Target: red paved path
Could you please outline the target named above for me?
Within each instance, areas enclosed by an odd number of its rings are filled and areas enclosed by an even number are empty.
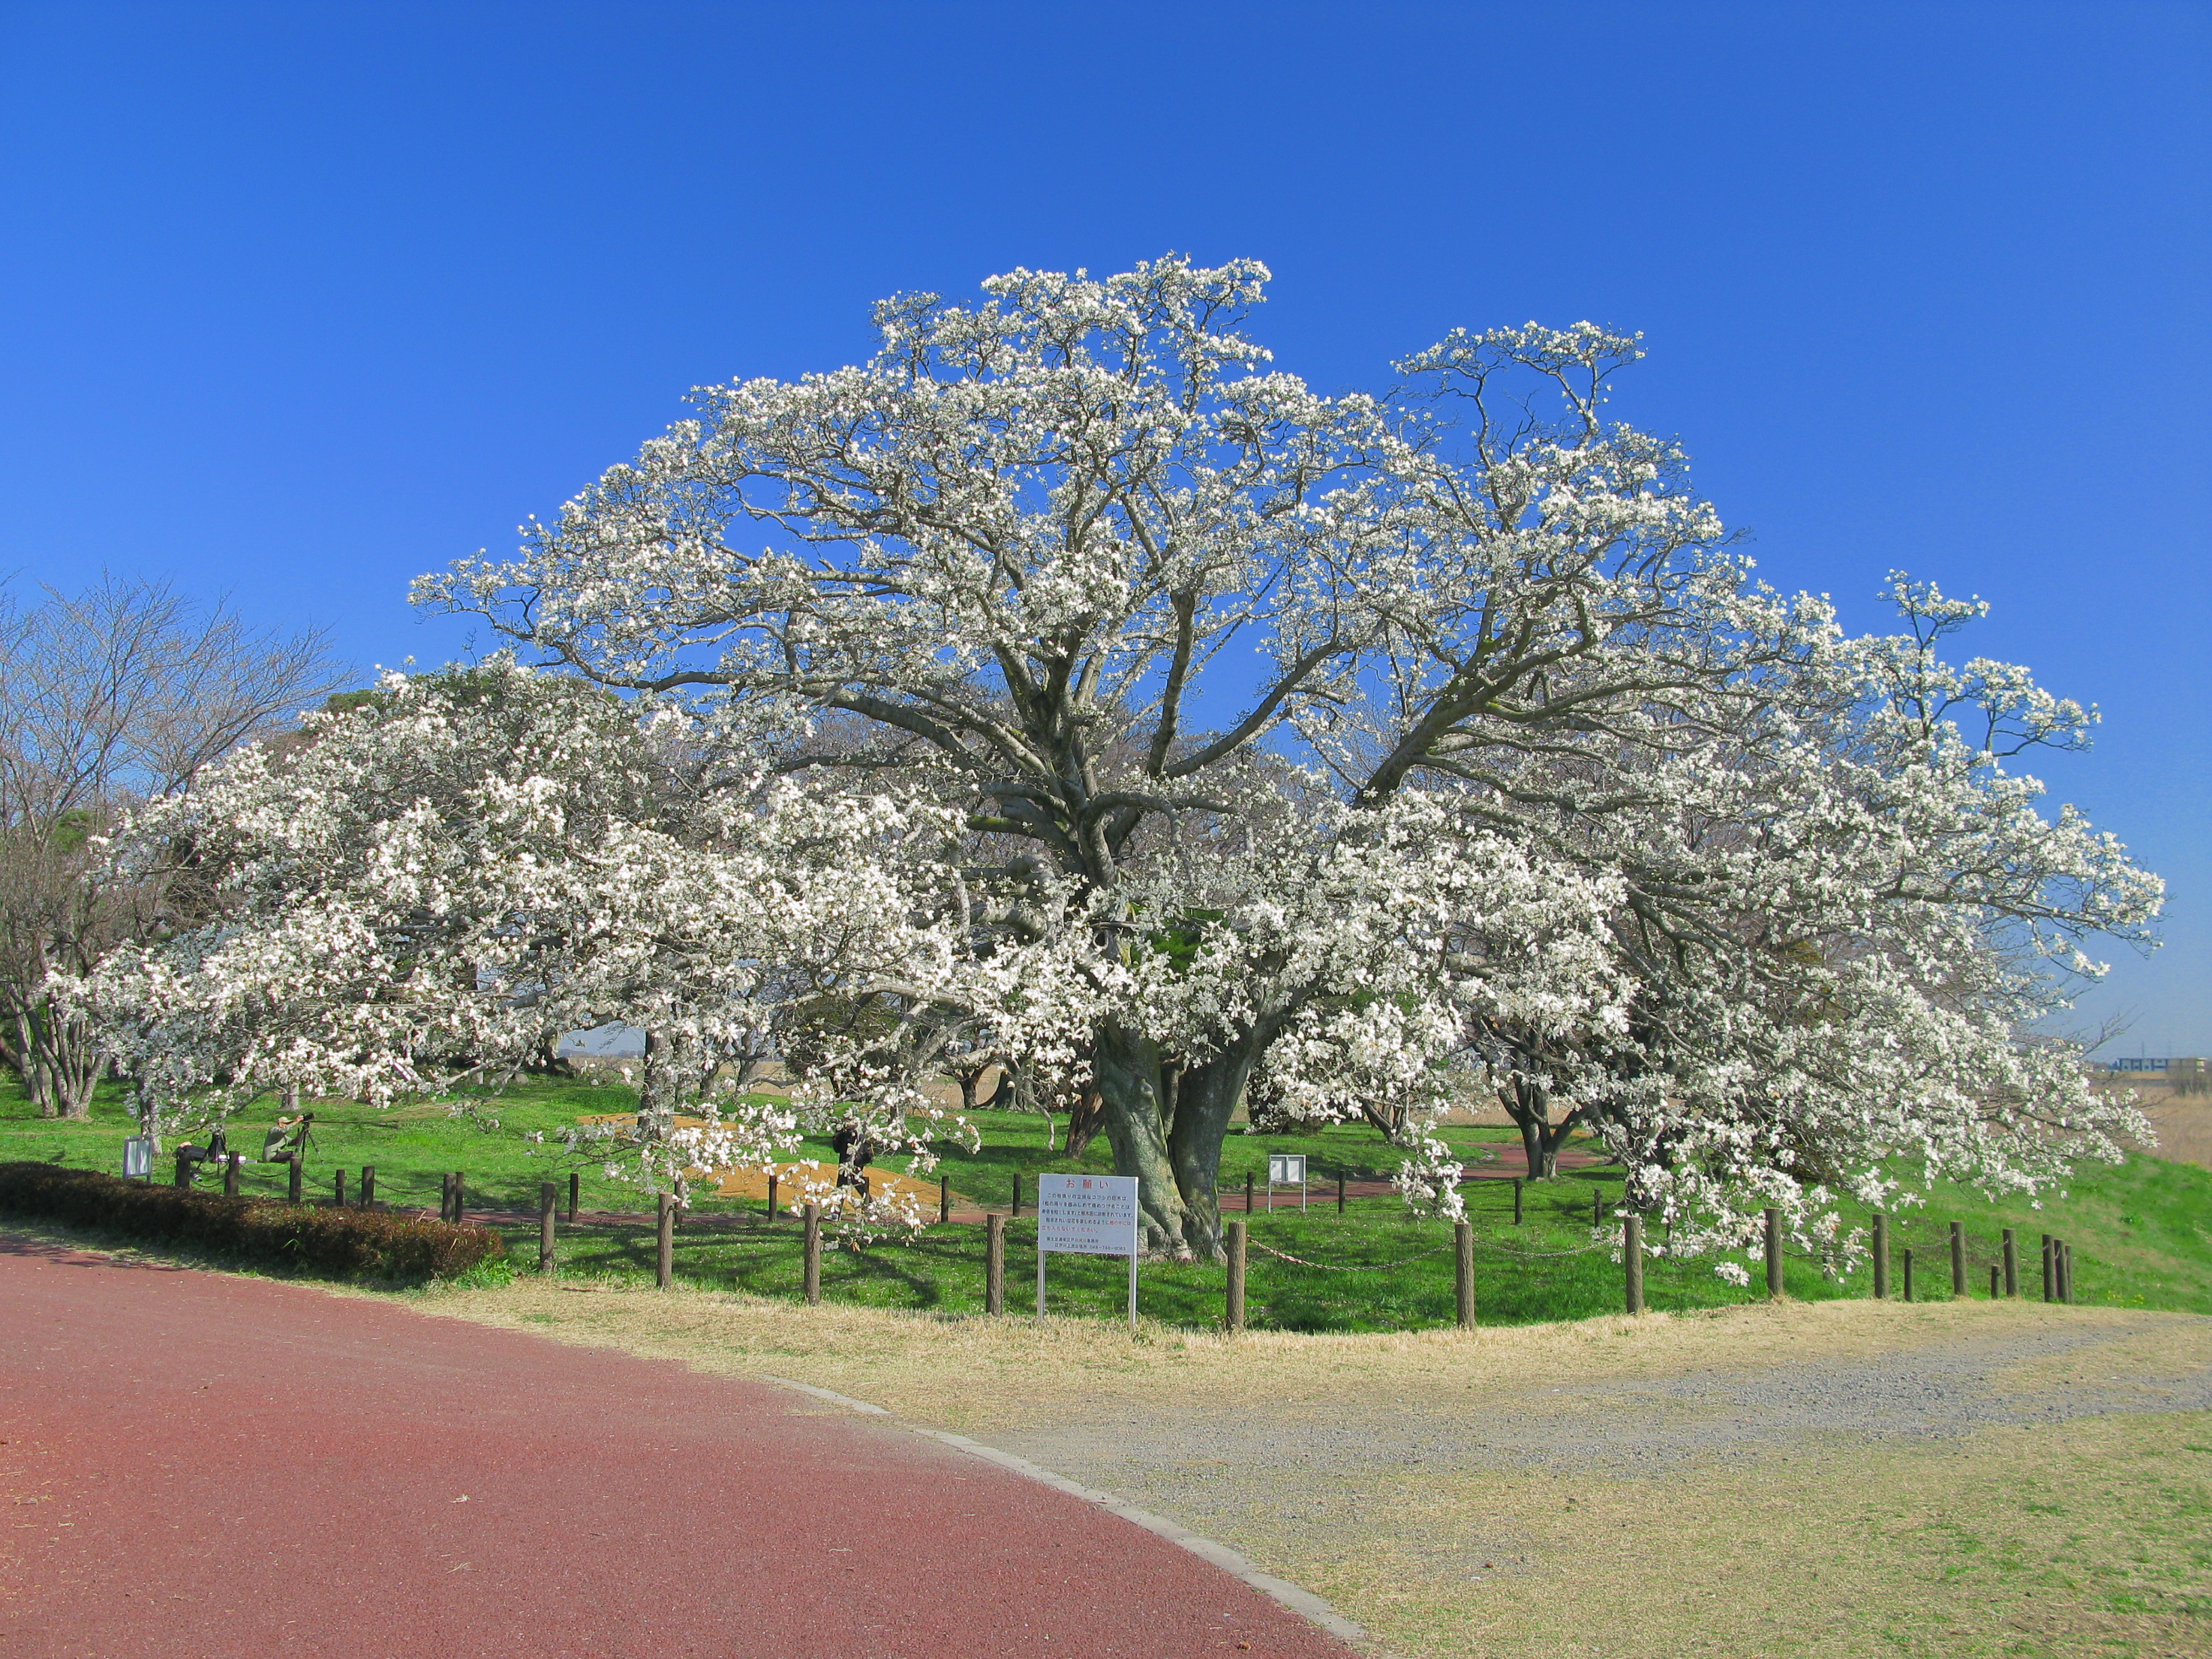
[[[1225,1574],[1103,1510],[907,1432],[819,1408],[782,1390],[283,1285],[112,1261],[0,1237],[0,1652],[13,1659],[131,1659],[131,1656],[611,1656],[872,1659],[1012,1654],[1168,1659],[1239,1650],[1291,1659],[1343,1659],[1348,1650]]]

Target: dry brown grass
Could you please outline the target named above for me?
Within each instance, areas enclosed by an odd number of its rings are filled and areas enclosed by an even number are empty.
[[[2201,1320],[2027,1304],[1900,1306],[1844,1302],[1456,1334],[1331,1337],[1127,1333],[1085,1322],[937,1318],[702,1294],[524,1284],[503,1290],[443,1290],[421,1300],[426,1310],[682,1361],[708,1372],[791,1377],[884,1405],[908,1419],[1015,1447],[1076,1419],[1192,1425],[1184,1450],[1125,1469],[1129,1493],[1322,1595],[1370,1630],[1384,1652],[1426,1656],[1508,1654],[1925,1656],[2197,1655],[2212,1651],[2212,1423],[2203,1413],[2081,1418],[2056,1431],[2008,1426],[1917,1445],[1830,1435],[1639,1475],[1341,1462],[1243,1468],[1208,1450],[1207,1425],[1255,1417],[1280,1424],[1285,1438],[1363,1419],[1446,1424],[1510,1413],[1530,1437],[1601,1437],[1589,1386],[1855,1361],[2063,1330],[2100,1340],[2004,1369],[2000,1391],[2039,1392],[2121,1373],[2172,1376],[2212,1366],[2212,1326]]]

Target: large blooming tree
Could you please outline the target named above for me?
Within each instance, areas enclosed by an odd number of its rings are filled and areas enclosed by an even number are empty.
[[[883,303],[872,358],[830,374],[699,389],[698,411],[527,532],[518,558],[468,561],[417,584],[422,603],[484,615],[532,660],[620,693],[672,700],[758,734],[776,776],[866,778],[891,798],[957,816],[941,856],[960,881],[970,956],[1054,946],[1082,969],[1072,1064],[1088,1072],[1121,1170],[1139,1177],[1150,1241],[1169,1253],[1216,1249],[1215,1166],[1235,1107],[1258,1076],[1298,1110],[1342,1115],[1390,1097],[1414,1190],[1453,1202],[1419,1145],[1453,1066],[1473,1066],[1521,1121],[1540,1170],[1570,1126],[1595,1128],[1692,1236],[1734,1236],[1752,1203],[1779,1200],[1813,1233],[1837,1182],[1873,1192],[1899,1153],[1989,1180],[2039,1181],[2104,1134],[2063,1048],[2034,1039],[2090,933],[2139,933],[2156,908],[2156,886],[2071,814],[2045,819],[2006,744],[2069,740],[2085,717],[1994,664],[1945,669],[1933,639],[1850,641],[1820,600],[1785,600],[1753,583],[1674,445],[1607,419],[1608,384],[1639,346],[1594,325],[1459,333],[1404,362],[1389,396],[1319,396],[1240,331],[1267,272],[1169,258],[1107,278],[1017,270],[969,306],[920,295]],[[1906,594],[1917,624],[1949,626],[1941,599]]]

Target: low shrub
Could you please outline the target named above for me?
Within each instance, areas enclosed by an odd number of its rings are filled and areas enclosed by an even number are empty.
[[[119,1178],[102,1172],[29,1162],[0,1164],[0,1212],[52,1220],[135,1240],[180,1243],[256,1262],[342,1275],[364,1274],[392,1279],[451,1277],[506,1254],[500,1235],[483,1226],[398,1216],[385,1212],[223,1196]]]

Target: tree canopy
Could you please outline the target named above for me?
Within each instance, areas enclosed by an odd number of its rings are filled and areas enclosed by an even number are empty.
[[[1386,392],[1325,397],[1276,369],[1243,331],[1267,273],[1170,258],[1109,277],[1018,271],[988,281],[977,304],[909,295],[878,306],[872,358],[822,375],[699,388],[697,411],[526,532],[516,558],[471,560],[417,582],[419,603],[483,616],[507,641],[497,697],[470,702],[395,680],[391,707],[333,718],[291,770],[242,759],[220,788],[141,825],[135,856],[227,835],[240,902],[223,933],[118,963],[88,994],[144,1029],[192,1006],[212,961],[302,919],[363,941],[344,989],[270,962],[253,994],[313,1026],[283,1063],[431,1087],[432,1009],[469,1010],[465,1048],[508,1054],[552,1019],[625,1018],[648,1029],[647,1114],[742,1042],[811,1057],[794,1103],[921,1154],[942,1126],[918,1083],[951,1053],[999,1052],[1045,1087],[1091,1091],[1158,1251],[1213,1252],[1221,1139],[1253,1090],[1300,1115],[1369,1115],[1402,1146],[1408,1195],[1449,1212],[1458,1200],[1435,1117],[1474,1091],[1503,1102],[1542,1170],[1571,1127],[1595,1132],[1684,1243],[1740,1242],[1765,1203],[1831,1249],[1834,1193],[1891,1194],[1900,1168],[2032,1186],[2133,1124],[2087,1091],[2076,1049],[2040,1033],[2096,934],[2144,940],[2160,888],[2070,809],[2045,817],[2021,752],[2083,742],[2094,714],[2041,691],[2022,669],[1941,653],[1979,608],[1896,577],[1903,634],[1849,638],[1825,600],[1760,586],[1673,445],[1607,418],[1608,386],[1641,344],[1591,324],[1461,332],[1398,363]],[[376,875],[428,813],[462,885],[429,896]],[[341,900],[295,896],[265,861],[306,823]],[[798,1120],[731,1100],[728,1133],[757,1149]],[[381,976],[422,1014],[335,1026],[328,1008],[382,1006]],[[243,1036],[216,1045],[247,1079],[281,1063]],[[396,952],[428,915],[444,955]]]

